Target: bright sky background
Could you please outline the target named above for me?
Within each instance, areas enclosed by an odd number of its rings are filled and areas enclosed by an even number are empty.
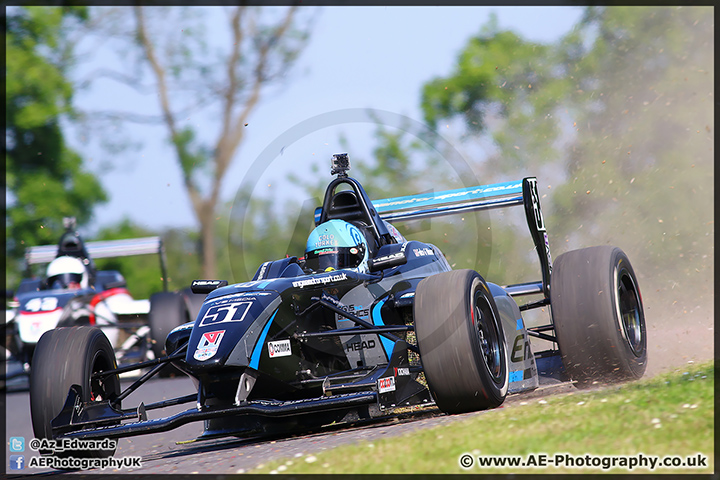
[[[307,121],[313,117],[344,109],[373,108],[423,122],[419,106],[421,86],[434,77],[447,75],[453,70],[458,55],[470,37],[477,34],[495,11],[500,29],[511,29],[530,41],[552,42],[568,32],[582,15],[582,7],[324,7],[320,14],[309,43],[291,72],[286,86],[271,97],[266,95],[250,118],[245,142],[241,146],[225,179],[222,200],[233,200],[238,187],[263,151],[287,130],[300,125],[311,133],[286,148],[260,179],[256,191],[265,195],[282,195],[283,182],[278,182],[291,170],[302,176],[314,161],[327,166],[327,179],[331,154],[344,151],[338,142],[341,132],[349,140],[351,165],[354,157],[370,158],[374,144],[372,124],[344,123],[349,114],[338,112],[338,125],[320,128],[320,122]],[[154,229],[165,227],[195,227],[196,221],[180,178],[180,172],[174,152],[168,144],[166,127],[141,125],[126,128],[143,145],[141,149],[112,156],[98,146],[96,141],[83,145],[71,134],[67,141],[89,161],[89,168],[98,175],[110,198],[108,203],[97,208],[91,232],[127,217],[139,224]],[[120,101],[127,109],[147,110],[148,102],[157,102],[153,96],[145,98],[105,83],[89,91],[76,94],[76,104],[81,108],[100,109],[102,105]],[[213,138],[220,125],[196,125]]]

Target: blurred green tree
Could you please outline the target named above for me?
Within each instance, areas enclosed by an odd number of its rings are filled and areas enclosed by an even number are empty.
[[[73,86],[67,78],[67,71],[72,65],[72,44],[67,34],[77,23],[86,21],[88,10],[84,7],[15,7],[6,9],[6,60],[5,69],[6,91],[6,187],[9,195],[6,213],[6,234],[7,282],[11,285],[19,281],[23,252],[28,246],[56,243],[63,230],[62,217],[75,216],[81,226],[91,219],[94,206],[107,200],[105,192],[95,176],[83,168],[82,158],[65,144],[61,124],[62,117],[71,120],[73,115],[72,98]]]

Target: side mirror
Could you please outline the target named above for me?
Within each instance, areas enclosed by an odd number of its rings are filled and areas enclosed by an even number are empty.
[[[389,268],[405,264],[407,263],[407,258],[404,252],[398,252],[396,253],[368,260],[368,266],[370,271],[375,272]]]
[[[228,281],[224,280],[193,280],[191,284],[191,291],[196,294],[207,294],[218,288],[228,285]]]

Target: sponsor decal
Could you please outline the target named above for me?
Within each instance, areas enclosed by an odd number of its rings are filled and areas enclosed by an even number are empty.
[[[370,312],[369,308],[364,308],[363,304],[357,306],[353,304],[347,305],[348,306],[338,302],[334,304],[342,310],[346,312],[354,315],[360,318],[367,318]],[[347,318],[339,314],[336,314],[336,320],[341,321]]]
[[[335,238],[333,234],[324,234],[319,236],[314,246],[315,249],[323,247],[333,246],[337,246],[339,243]]]
[[[350,342],[346,342],[345,347],[346,351],[358,351],[360,350],[374,348],[376,344],[375,340],[370,340],[366,341]]]
[[[380,257],[376,257],[373,261],[375,264],[379,264],[393,260],[399,258],[403,258],[405,254],[401,251],[396,253]]]
[[[544,218],[541,210],[540,205],[539,195],[537,189],[537,180],[533,178],[529,178],[528,183],[530,187],[530,192],[534,218],[536,222],[536,227],[538,231],[542,232],[546,231],[544,222]]]
[[[257,299],[254,297],[266,296],[273,295],[269,292],[249,291],[250,292],[243,292],[235,294],[224,296],[219,299],[219,301],[228,301],[232,299],[241,298],[246,301],[253,301]],[[264,283],[269,283],[267,282],[261,282]]]
[[[205,286],[219,287],[224,281],[222,280],[193,280],[191,285],[200,287]]]
[[[523,333],[521,333],[515,337],[511,351],[510,360],[515,363],[524,361],[525,360],[531,358],[532,353],[531,352],[530,344],[526,337]]]
[[[237,288],[251,288],[255,287],[264,288],[268,285],[274,282],[277,279],[267,279],[265,280],[258,280],[241,283],[234,286]],[[243,292],[249,294],[261,294],[258,292]]]
[[[226,330],[219,330],[221,331],[204,332],[198,344],[195,352],[193,356],[197,361],[203,361],[213,357],[217,352],[220,343]]]
[[[268,349],[269,357],[272,358],[291,355],[291,350],[290,339],[285,340],[268,342]]]
[[[395,374],[395,376],[409,376],[410,374],[409,368],[405,367],[396,367],[394,368]]]
[[[324,285],[328,283],[346,280],[348,276],[344,273],[339,274],[327,275],[313,277],[308,279],[293,282],[292,285],[294,287],[300,287],[300,288],[311,285]]]
[[[272,262],[266,262],[262,264],[258,277],[259,280],[263,279],[266,272],[268,265]]]
[[[425,247],[426,248],[413,249],[413,253],[417,256],[419,257],[424,256],[435,256],[434,252],[431,248]]]
[[[395,377],[388,377],[386,378],[381,378],[377,380],[379,393],[383,393],[397,390],[396,389],[395,384]]]

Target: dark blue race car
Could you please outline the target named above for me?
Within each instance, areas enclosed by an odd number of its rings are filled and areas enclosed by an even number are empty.
[[[232,285],[216,280],[193,281],[193,292],[208,294],[195,320],[172,330],[165,341],[166,357],[118,369],[112,349],[101,330],[89,327],[60,328],[42,335],[35,352],[31,390],[33,428],[37,438],[114,438],[164,431],[192,421],[205,421],[204,438],[227,435],[242,436],[300,430],[328,424],[364,420],[387,415],[404,406],[432,405],[449,414],[499,407],[508,394],[536,389],[544,377],[570,379],[580,385],[600,381],[618,381],[641,378],[646,366],[646,328],[638,282],[627,256],[618,247],[593,247],[564,253],[552,264],[535,178],[428,194],[371,201],[358,181],[347,176],[347,155],[333,157],[333,179],[328,186],[303,258],[293,257],[262,263],[251,281]],[[500,287],[471,270],[453,270],[437,246],[404,238],[389,222],[518,205],[523,207],[541,267],[542,280]],[[198,388],[185,396],[151,404],[123,406],[123,400],[168,363],[189,376]],[[549,306],[552,313],[548,325],[527,327],[522,311]],[[123,391],[118,376],[126,370],[153,367],[150,373]],[[150,416],[150,411],[182,403],[193,404],[187,411],[170,416]],[[519,306],[515,299],[531,295],[542,298]],[[537,339],[548,346],[541,351],[531,343]],[[111,455],[113,451],[95,451],[95,455]]]

